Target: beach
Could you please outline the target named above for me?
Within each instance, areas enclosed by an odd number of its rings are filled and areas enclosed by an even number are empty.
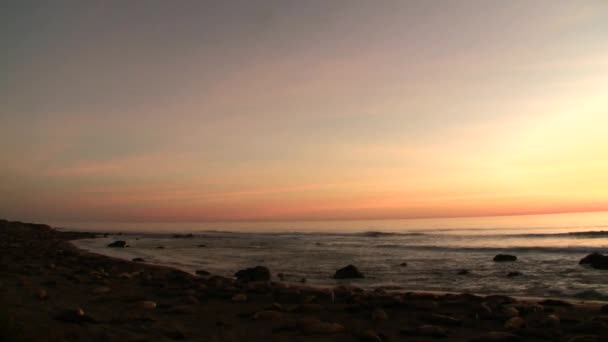
[[[0,338],[4,341],[156,341],[173,340],[218,341],[423,341],[439,338],[451,341],[608,341],[608,308],[604,303],[542,298],[536,299],[487,294],[392,291],[382,288],[368,289],[346,284],[332,287],[279,281],[271,268],[271,280],[252,270],[241,272],[238,277],[201,273],[197,275],[172,268],[104,256],[85,251],[74,246],[70,241],[95,238],[100,234],[58,231],[45,225],[0,221]],[[253,259],[249,267],[259,266]]]

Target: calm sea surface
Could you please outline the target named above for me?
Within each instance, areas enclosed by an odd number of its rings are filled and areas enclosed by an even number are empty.
[[[274,274],[283,273],[286,281],[297,282],[305,278],[308,284],[333,285],[345,282],[364,287],[386,287],[410,290],[463,291],[482,294],[495,293],[523,296],[540,296],[608,300],[608,270],[596,270],[578,265],[579,259],[592,252],[608,252],[608,213],[571,214],[447,219],[358,221],[279,222],[180,224],[112,223],[56,223],[55,226],[111,233],[107,238],[81,240],[74,243],[79,247],[98,253],[128,259],[143,257],[146,262],[171,266],[192,272],[201,269],[227,276],[242,268],[260,265],[268,266]],[[338,281],[331,278],[335,269],[353,263],[367,276],[364,280]],[[496,263],[491,260],[498,253],[515,254],[519,260],[512,263]],[[130,247],[122,249],[108,248],[107,244],[118,239],[127,241]],[[175,233],[183,234],[192,233],[194,238],[174,238]],[[508,272],[521,271],[521,276],[507,277]],[[468,275],[456,275],[460,269],[470,270]]]

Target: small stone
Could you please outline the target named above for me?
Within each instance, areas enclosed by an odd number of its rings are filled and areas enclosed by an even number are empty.
[[[190,305],[179,305],[171,307],[168,311],[168,313],[179,314],[193,314],[195,313],[195,309]]]
[[[539,304],[545,306],[555,306],[570,307],[574,306],[570,303],[562,300],[548,299],[546,300],[540,301]]]
[[[512,271],[507,274],[507,277],[511,278],[514,277],[522,276],[523,274],[522,272],[516,271]]]
[[[281,312],[273,310],[264,310],[254,314],[253,318],[257,320],[270,320],[274,321],[278,320],[282,320],[285,316],[286,315]]]
[[[373,321],[384,321],[388,320],[388,315],[383,309],[379,308],[376,309],[371,312],[371,317]]]
[[[98,295],[101,294],[105,294],[111,292],[111,289],[108,287],[98,287],[92,290],[93,293]]]
[[[424,317],[424,320],[430,323],[441,325],[454,326],[458,326],[462,325],[462,320],[449,316],[445,315],[435,314],[431,314]]]
[[[371,330],[366,330],[357,334],[358,340],[361,342],[383,342],[383,340],[375,331]]]
[[[323,322],[315,318],[306,318],[298,321],[297,326],[300,331],[304,333],[311,334],[331,334],[344,332],[346,329],[341,325],[337,323],[333,323]]]
[[[240,293],[235,295],[230,299],[234,302],[244,302],[248,300],[247,295],[243,293]]]
[[[598,342],[602,341],[599,336],[593,335],[581,335],[577,336],[574,336],[567,340],[567,342]]]
[[[150,310],[151,309],[155,309],[157,306],[156,302],[152,301],[143,301],[139,303],[139,306],[144,309]]]
[[[403,267],[407,267],[408,263],[407,265],[407,262],[404,262],[399,265],[399,266]]]
[[[438,326],[432,325],[422,325],[416,329],[417,333],[417,335],[421,336],[430,337],[446,337],[448,336],[447,331],[443,328]]]
[[[502,332],[490,332],[474,338],[473,338],[468,341],[473,342],[518,342],[523,340],[518,336],[510,333]]]
[[[523,318],[519,317],[511,317],[504,325],[504,329],[511,331],[515,331],[519,330],[525,326],[526,322]]]
[[[497,254],[493,259],[493,261],[498,262],[512,262],[517,260],[517,257],[512,255],[504,254]]]
[[[458,271],[457,270],[457,275],[467,275],[471,272],[470,271],[466,269],[462,269]]]
[[[48,294],[46,290],[42,289],[39,289],[37,293],[37,297],[42,300],[46,300],[48,298]]]

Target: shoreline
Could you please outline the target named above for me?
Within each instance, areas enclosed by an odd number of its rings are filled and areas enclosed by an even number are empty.
[[[268,341],[312,340],[349,341],[427,340],[434,337],[443,337],[451,341],[571,340],[581,336],[588,336],[590,341],[604,341],[608,335],[608,307],[601,302],[469,294],[429,291],[405,291],[365,290],[351,286],[324,287],[290,283],[257,281],[247,282],[219,276],[197,276],[163,265],[134,262],[87,251],[74,246],[71,241],[82,238],[94,238],[96,233],[58,231],[48,226],[16,222],[0,221],[0,247],[3,251],[0,266],[0,303],[7,312],[0,314],[0,336],[3,340],[50,341],[155,341],[159,340]]]
[[[445,295],[459,295],[464,293],[479,296],[487,296],[497,293],[484,293],[434,290],[427,290],[409,289],[399,286],[375,286],[365,287],[353,285],[352,287],[360,288],[365,291],[373,291],[379,289],[394,294],[418,293],[422,294]],[[511,295],[500,293],[500,295],[511,296],[519,301],[536,302],[544,300],[561,300],[566,301],[575,305],[582,305],[589,304],[604,305],[608,304],[608,300],[594,299],[585,299],[572,297],[546,296],[527,296]],[[299,287],[323,290],[331,289],[341,285],[321,284],[303,284],[298,282],[284,281],[279,281],[291,287]],[[135,263],[130,260],[91,251],[82,248],[74,244],[75,240],[71,240],[70,244],[83,253],[88,253],[105,257],[116,260],[131,262]],[[168,268],[173,270],[185,272],[196,276],[195,272],[193,272],[168,265],[157,263],[143,261],[136,264],[156,267]]]

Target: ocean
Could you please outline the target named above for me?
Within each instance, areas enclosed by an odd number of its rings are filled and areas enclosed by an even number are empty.
[[[70,224],[70,229],[92,230],[110,233],[106,238],[80,240],[73,242],[80,248],[97,253],[125,259],[142,258],[148,263],[170,266],[190,272],[205,270],[218,275],[231,276],[239,269],[260,265],[268,267],[275,278],[282,272],[284,281],[297,283],[305,280],[308,285],[326,286],[348,284],[368,288],[384,288],[392,290],[446,291],[533,297],[573,298],[588,300],[608,300],[608,270],[598,270],[578,265],[579,260],[591,252],[608,252],[608,213],[590,213],[476,218],[362,221],[282,222],[179,224],[170,223],[154,224],[94,223]],[[331,277],[335,270],[349,264],[356,265],[367,278],[350,280],[336,280]],[[516,262],[497,263],[492,260],[496,254],[513,254],[519,258]],[[129,248],[108,248],[107,244],[116,240],[126,240]],[[509,272],[521,272],[518,276],[508,277]],[[462,269],[469,270],[468,275],[457,274]]]

